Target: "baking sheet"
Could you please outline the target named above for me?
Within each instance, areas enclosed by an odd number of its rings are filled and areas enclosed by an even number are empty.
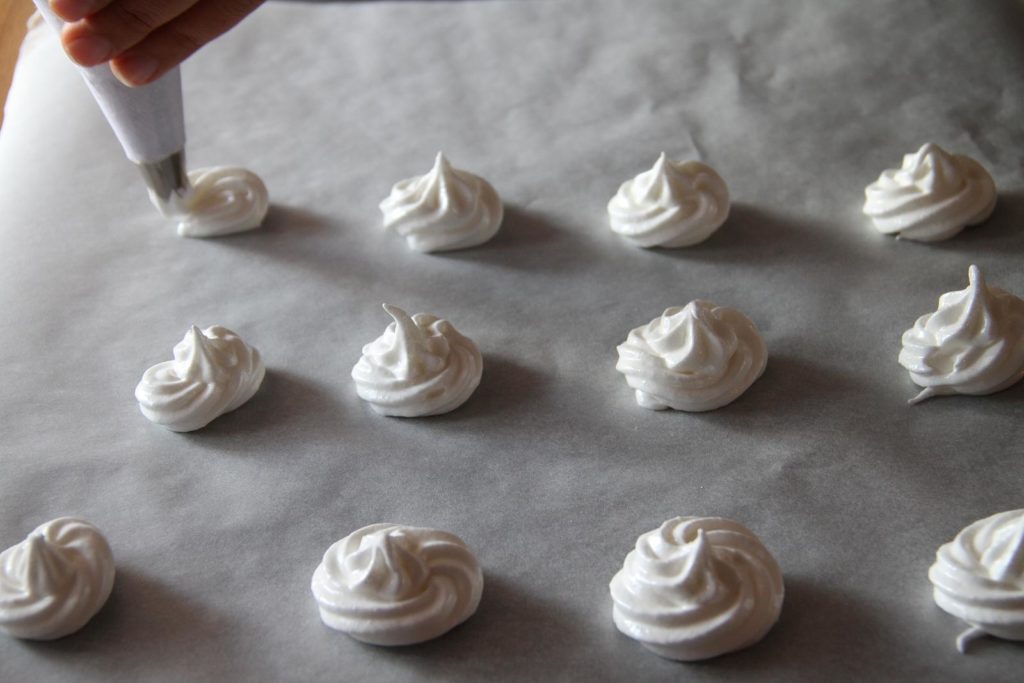
[[[33,31],[21,57],[0,138],[0,420],[0,546],[12,545],[42,521],[67,514],[84,516],[107,533],[120,571],[110,603],[80,634],[49,644],[0,639],[0,679],[7,680],[791,680],[1010,680],[1022,664],[1022,646],[986,638],[961,657],[952,644],[962,625],[933,605],[926,573],[938,546],[976,518],[1022,506],[1022,386],[988,398],[944,398],[909,407],[915,388],[896,362],[900,335],[945,292],[965,287],[968,264],[977,263],[993,285],[1024,295],[1024,210],[1022,5],[1012,2],[685,2],[645,0],[268,4],[184,69],[190,167],[238,162],[262,174],[275,202],[263,230],[216,241],[180,240],[148,203],[141,183],[51,34]],[[785,571],[787,593],[781,621],[761,644],[743,652],[689,666],[659,659],[614,630],[607,584],[638,535],[679,514],[731,516],[757,532]],[[432,526],[458,533],[477,552],[487,579],[480,611],[439,641],[393,651],[361,645],[321,625],[308,584],[326,547],[357,527],[380,520]],[[615,347],[631,328],[698,296],[742,310],[760,326],[770,352],[767,373],[735,404],[708,414],[651,413],[639,408],[615,369]],[[419,420],[381,419],[358,400],[348,374],[362,347],[386,327],[382,301],[447,317],[484,350],[485,378],[471,402],[448,416]],[[898,242],[875,233],[860,213],[863,187],[928,139],[983,161],[1001,190],[993,219],[939,245]],[[227,325],[262,351],[269,370],[265,385],[249,404],[194,434],[170,434],[141,418],[131,393],[145,367],[165,359],[191,323]],[[609,232],[603,207],[620,182],[649,167],[662,151],[711,163],[728,181],[735,204],[729,222],[701,247],[642,252]],[[400,238],[382,233],[377,205],[396,180],[427,171],[437,150],[494,183],[509,207],[504,227],[492,243],[464,252],[431,256],[409,252]]]

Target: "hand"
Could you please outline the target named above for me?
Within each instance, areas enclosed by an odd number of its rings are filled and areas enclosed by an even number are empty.
[[[109,61],[114,75],[128,86],[143,85],[155,80],[207,43],[230,29],[261,4],[263,0],[49,0],[53,11],[67,23],[62,34],[64,49],[71,58],[82,66],[94,66]]]

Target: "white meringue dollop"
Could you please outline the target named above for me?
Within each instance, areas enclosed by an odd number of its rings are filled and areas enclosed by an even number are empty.
[[[361,357],[352,370],[358,395],[370,404],[373,410],[382,415],[408,417],[439,415],[456,409],[470,397],[481,381],[483,365],[480,351],[473,341],[459,333],[450,322],[422,312],[411,317],[395,305],[384,304],[384,309],[393,319],[381,336],[363,348]]]
[[[957,639],[957,648],[963,653],[971,640],[986,634],[1005,639],[1024,641],[1024,509],[999,513],[971,524],[960,532],[954,540],[941,546],[929,571],[929,578],[934,587],[934,600],[941,609],[972,626]]]
[[[726,221],[730,208],[730,199],[726,183],[711,167],[698,161],[678,162],[669,161],[663,152],[653,168],[622,184],[618,192],[610,201],[607,208],[612,230],[638,246],[675,248],[691,246],[706,240]]]
[[[410,248],[422,252],[434,252],[461,249],[476,246],[490,240],[499,230],[504,214],[503,205],[497,192],[486,180],[469,172],[453,168],[442,153],[438,153],[432,170],[425,175],[402,180],[394,186],[389,196],[380,203],[384,227],[405,237]]]
[[[177,432],[193,431],[203,427],[219,416],[237,409],[256,393],[265,375],[265,368],[258,350],[248,345],[234,332],[221,326],[213,326],[203,330],[193,326],[173,349],[174,360],[162,362],[147,369],[134,392],[142,412],[150,421]]]
[[[352,533],[331,546],[313,575],[311,586],[323,623],[360,641],[376,645],[395,646],[414,644],[436,638],[467,620],[477,609],[483,591],[483,575],[476,557],[459,537],[442,531],[391,524],[373,524]]]
[[[16,638],[39,640],[57,639],[79,630],[102,608],[111,593],[115,575],[114,559],[109,544],[98,529],[84,520],[63,516],[39,526],[22,542],[0,553],[0,630]]]
[[[866,200],[863,209],[880,232],[918,241],[937,241],[951,238],[966,227],[984,222],[994,210],[997,194],[993,178],[978,162],[964,155],[953,155],[933,143],[927,143],[915,153],[905,155],[900,169],[887,169],[865,191]]]
[[[969,270],[969,286],[963,290],[942,294],[937,311],[922,316],[903,335],[899,363],[909,371],[912,380],[924,389],[909,403],[917,403],[934,396],[953,394],[983,395],[997,392],[1007,388],[1024,378],[1024,300],[997,288],[987,286],[979,269],[972,265]]]
[[[181,204],[170,207],[151,195],[152,202],[166,215],[178,221],[178,232],[180,236],[201,238],[222,236],[256,228],[260,226],[269,209],[268,191],[262,180],[254,173],[244,168],[220,166],[189,171],[188,175],[192,188]]]
[[[763,373],[767,362],[767,350],[758,330],[752,321],[740,312],[696,299],[683,307],[670,308],[648,324],[631,330],[626,341],[617,347],[619,359],[615,368],[624,375],[629,386],[635,390],[638,404],[652,410],[671,409],[694,412],[713,410],[732,402],[748,389]]]
[[[610,582],[614,623],[620,631],[661,656],[679,661],[692,661],[706,659],[747,647],[761,640],[776,622],[780,614],[784,596],[783,578],[779,567],[771,554],[749,529],[733,521],[720,518],[678,517],[639,537],[633,550],[627,555],[623,567]]]

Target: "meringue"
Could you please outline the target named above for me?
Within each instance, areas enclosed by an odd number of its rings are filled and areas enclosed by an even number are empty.
[[[623,567],[610,582],[614,623],[620,631],[663,657],[683,661],[706,659],[748,647],[763,638],[779,618],[784,596],[783,576],[772,555],[749,529],[733,521],[721,518],[677,517],[638,538],[634,550],[627,555]]]
[[[934,600],[941,609],[965,621],[972,627],[958,637],[957,646],[962,654],[971,640],[986,634],[1009,640],[1024,640],[1024,509],[997,514],[976,522],[963,529],[952,541],[940,547],[928,575],[934,587]]]
[[[697,161],[679,163],[671,161],[662,153],[653,168],[622,184],[618,192],[610,201],[607,208],[612,231],[641,247],[687,247],[704,241],[720,227],[728,217],[730,206],[729,193],[725,182],[711,167]]]
[[[934,143],[926,143],[917,153],[905,155],[900,169],[890,169],[883,172],[877,180],[865,189],[866,200],[863,209],[880,232],[918,241],[937,241],[951,238],[966,227],[984,222],[993,212],[996,201],[996,189],[992,177],[978,162],[966,156],[950,154]]]
[[[1024,378],[1024,300],[997,288],[987,286],[977,265],[969,268],[969,286],[964,290],[942,294],[937,311],[918,318],[913,327],[903,334],[899,363],[909,371],[912,380],[924,389],[909,402],[913,404],[935,396],[958,393],[973,395],[991,394],[1009,387]]]
[[[260,226],[269,209],[268,191],[262,180],[255,173],[243,168],[221,166],[190,171],[188,174],[192,189],[180,205],[167,205],[151,193],[151,200],[165,215],[178,221],[178,235],[186,237],[216,237],[249,230]]]
[[[646,325],[633,329],[625,342],[617,347],[619,358],[616,369],[625,375],[628,385],[636,390],[636,400],[640,406],[653,410],[671,409],[694,412],[713,410],[734,401],[763,373],[767,360],[767,350],[758,330],[752,321],[740,312],[696,299],[683,307],[670,308]]]
[[[98,529],[84,520],[63,516],[39,526],[22,542],[0,553],[0,630],[16,638],[39,640],[57,639],[79,630],[103,607],[111,592],[115,575],[114,559],[109,544]]]
[[[389,197],[380,203],[384,227],[405,237],[410,248],[422,252],[434,252],[461,249],[476,246],[490,240],[499,229],[503,218],[503,205],[496,191],[486,180],[471,173],[453,168],[442,153],[438,153],[433,168],[425,175],[403,180],[394,185]]]
[[[370,404],[373,410],[382,415],[408,417],[437,415],[450,412],[465,402],[479,385],[482,375],[482,357],[477,345],[470,339],[460,334],[449,321],[422,313],[411,316],[396,306],[384,304],[384,309],[393,319],[381,336],[363,348],[361,357],[352,370],[358,395]]]
[[[162,362],[147,369],[135,390],[141,411],[148,419],[173,431],[184,432],[200,429],[222,414],[235,410],[251,398],[258,389],[265,375],[265,368],[258,350],[248,345],[232,331],[221,326],[213,326],[203,330],[193,326],[173,349],[174,360]]]
[[[459,537],[442,531],[391,524],[373,524],[352,533],[331,546],[313,575],[311,586],[323,623],[360,641],[376,645],[394,646],[414,644],[438,637],[468,619],[477,610],[483,590],[483,574],[475,556]]]

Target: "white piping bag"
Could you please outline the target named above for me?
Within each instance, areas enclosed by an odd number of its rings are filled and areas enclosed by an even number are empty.
[[[180,212],[192,190],[186,173],[184,160],[185,132],[180,69],[176,67],[153,83],[133,88],[124,85],[114,76],[108,63],[93,67],[77,67],[130,160],[138,166],[149,189],[151,197],[164,215],[173,215]],[[65,23],[50,9],[48,0],[34,0],[39,12],[48,24],[60,33]]]

